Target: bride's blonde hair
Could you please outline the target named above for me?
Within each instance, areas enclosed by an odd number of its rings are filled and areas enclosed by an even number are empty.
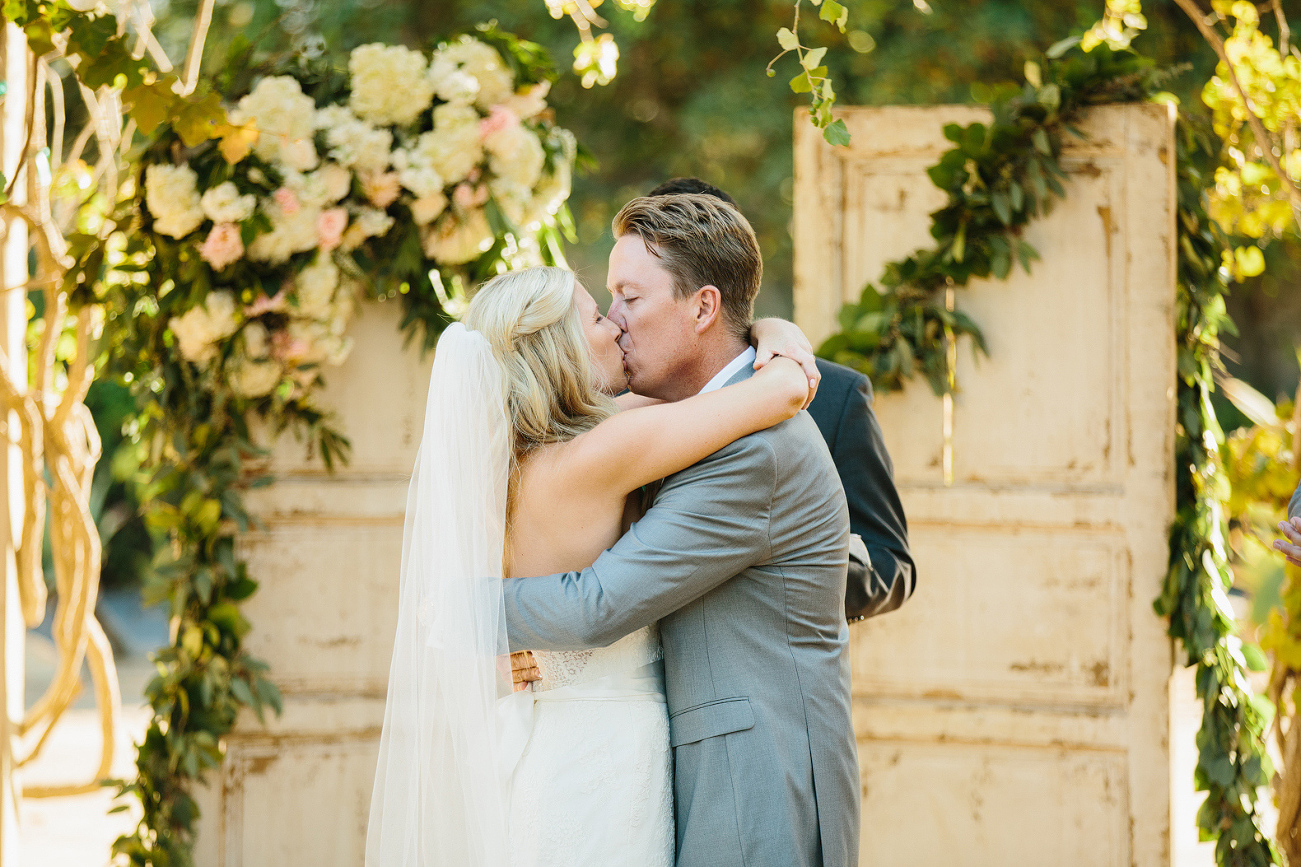
[[[464,320],[466,327],[484,334],[502,367],[507,408],[514,435],[513,463],[517,464],[534,449],[545,444],[568,441],[597,425],[614,412],[614,401],[601,390],[575,300],[577,280],[573,272],[558,267],[536,267],[503,273],[484,284],[473,297]]]

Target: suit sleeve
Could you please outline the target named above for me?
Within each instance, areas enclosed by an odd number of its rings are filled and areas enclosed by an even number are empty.
[[[1294,493],[1289,504],[1288,513],[1289,518],[1301,517],[1301,486],[1300,484]]]
[[[602,647],[680,608],[771,555],[769,530],[777,468],[770,443],[753,435],[739,440],[666,481],[651,508],[616,544],[585,570],[540,577],[507,579],[504,590],[505,616],[511,649],[567,650]]]
[[[886,449],[880,426],[871,408],[870,383],[864,376],[848,391],[835,439],[833,457],[844,487],[850,515],[851,530],[861,537],[870,555],[872,576],[870,596],[861,613],[868,616],[884,613],[899,607],[912,594],[915,584],[915,565],[909,549],[906,518],[893,478],[892,462]]]

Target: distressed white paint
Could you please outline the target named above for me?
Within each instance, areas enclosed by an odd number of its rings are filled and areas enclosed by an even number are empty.
[[[342,429],[352,442],[352,461],[331,476],[317,460],[306,459],[303,444],[285,436],[276,446],[271,461],[278,483],[257,492],[249,505],[266,522],[266,531],[245,537],[241,546],[261,587],[245,608],[254,628],[247,641],[250,652],[268,661],[285,698],[285,714],[264,727],[251,715],[243,715],[227,743],[226,763],[200,797],[201,815],[196,854],[198,867],[279,867],[361,865],[396,616],[401,544],[407,484],[422,426],[432,356],[423,358],[416,347],[404,348],[397,302],[363,304],[351,331],[357,343],[346,365],[329,371],[323,402],[339,411]]]
[[[954,864],[1158,865],[1196,863],[1203,853],[1187,843],[1194,826],[1190,751],[1171,748],[1173,648],[1151,606],[1165,575],[1173,500],[1175,209],[1173,122],[1164,106],[1136,105],[1096,109],[1082,126],[1088,139],[1069,141],[1062,161],[1070,174],[1067,198],[1025,234],[1042,256],[1028,276],[1018,268],[1007,281],[977,281],[956,293],[957,304],[984,328],[992,357],[975,360],[968,344],[961,344],[951,432],[952,485],[945,485],[943,405],[923,382],[877,399],[876,410],[895,464],[920,575],[916,596],[900,611],[853,628],[855,715],[864,784],[863,861],[876,867]],[[796,319],[817,342],[836,329],[835,313],[893,260],[930,243],[928,214],[946,202],[924,173],[950,145],[941,135],[944,124],[988,120],[981,108],[851,108],[842,113],[854,139],[849,148],[832,148],[806,123],[796,123]]]

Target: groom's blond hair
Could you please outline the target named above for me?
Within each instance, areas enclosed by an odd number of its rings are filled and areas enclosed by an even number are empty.
[[[587,340],[575,302],[577,278],[570,270],[553,267],[536,267],[503,273],[484,284],[473,297],[464,320],[466,327],[484,334],[502,368],[507,413],[513,426],[514,442],[513,456],[516,462],[541,445],[567,441],[592,428],[614,412],[613,400],[601,391]]]
[[[748,220],[733,206],[709,194],[677,194],[635,198],[627,203],[614,218],[613,231],[616,238],[629,234],[639,235],[650,253],[660,259],[673,280],[674,294],[679,299],[686,299],[704,285],[714,285],[720,292],[724,323],[735,336],[748,342],[755,300],[762,280],[762,258],[757,240]]]

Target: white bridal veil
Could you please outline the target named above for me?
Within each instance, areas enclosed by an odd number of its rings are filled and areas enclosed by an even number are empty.
[[[398,622],[366,844],[366,867],[501,867],[507,862],[507,788],[497,738],[496,703],[511,690],[501,581],[511,432],[505,413],[500,369],[484,336],[457,323],[447,328],[437,344],[422,438],[409,489],[404,533]]]

